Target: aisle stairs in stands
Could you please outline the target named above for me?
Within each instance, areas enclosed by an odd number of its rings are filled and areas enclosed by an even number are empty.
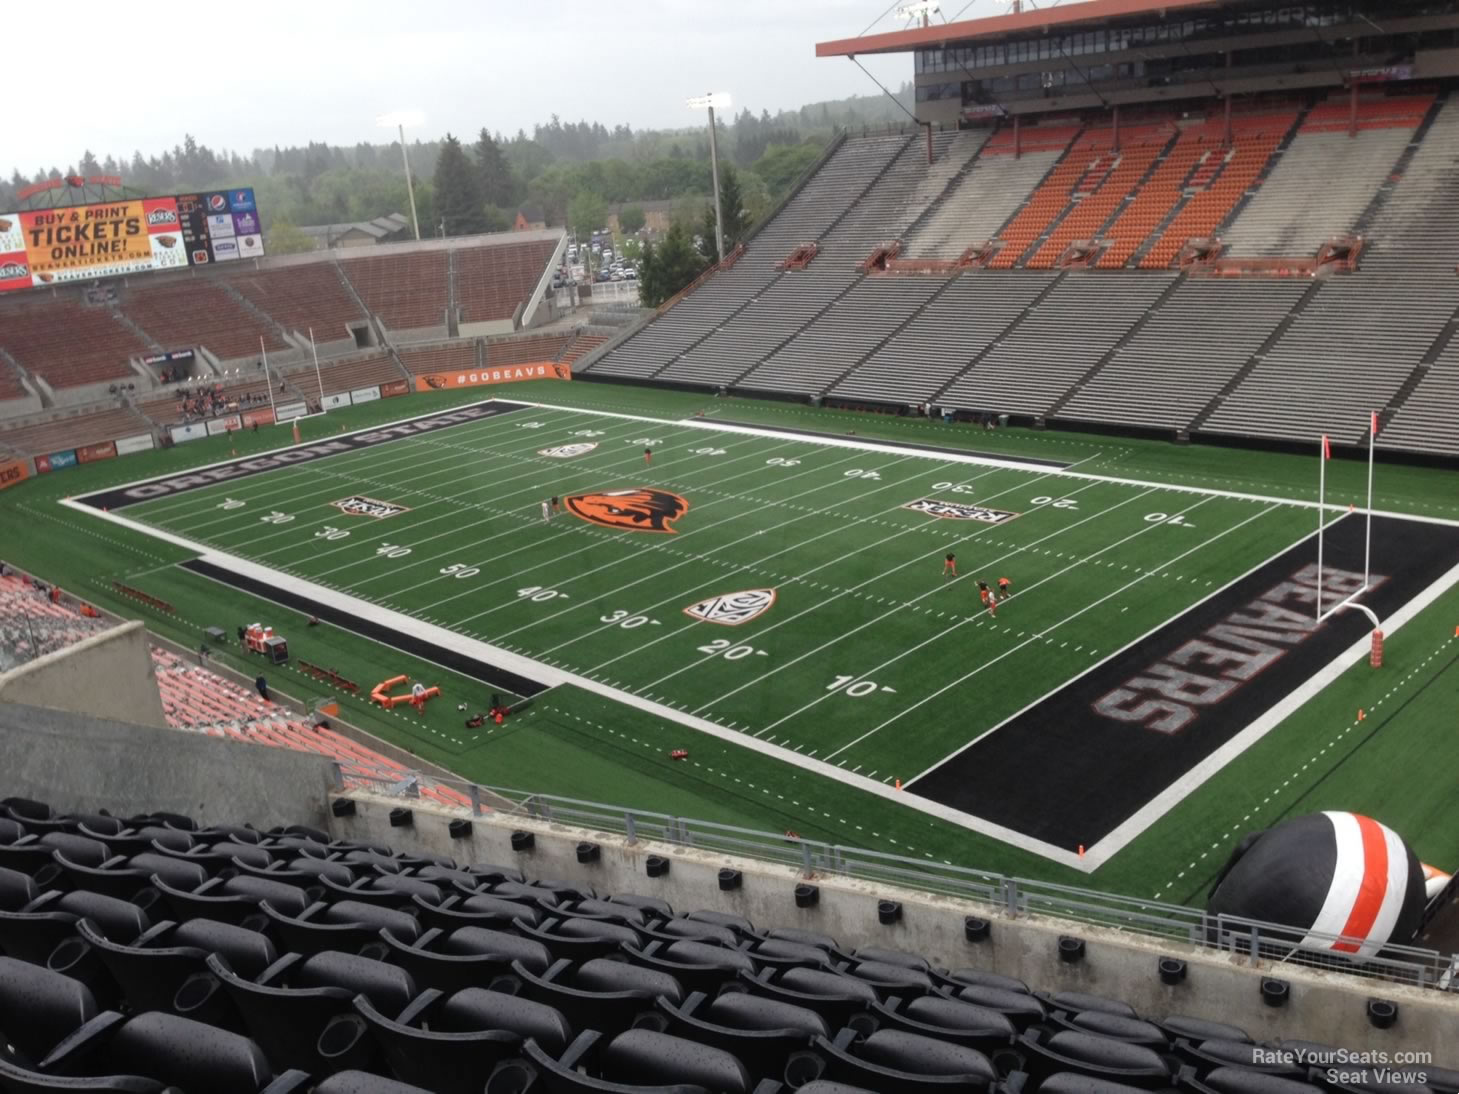
[[[721,319],[717,325],[693,340],[651,374],[651,378],[660,376],[676,362],[691,353],[720,329],[731,323],[785,278],[799,276],[794,272],[782,270],[754,294]],[[907,148],[918,136],[914,133],[893,153],[846,207],[833,219],[815,239],[806,242],[819,242],[825,240],[877,187],[898,162]],[[739,375],[745,375],[760,363],[758,359]],[[842,293],[828,301],[827,307],[834,303]],[[824,307],[817,311],[816,316],[825,311]],[[857,282],[847,285],[847,292]]]
[[[1323,287],[1322,280],[1314,280],[1288,313],[1242,367],[1192,420],[1187,427],[1187,432],[1193,432],[1201,428],[1222,404],[1247,378],[1273,348],[1279,344],[1291,326],[1312,302]]]
[[[1050,279],[1041,292],[1031,299],[1026,306],[1009,320],[996,339],[991,341],[961,369],[947,380],[927,401],[935,406],[942,395],[969,373],[1024,321],[1070,274],[1062,273]]]
[[[283,326],[270,315],[255,304],[240,292],[228,280],[219,278],[219,284],[227,294],[247,311],[255,315],[273,331],[279,338],[287,343],[286,332]]]
[[[1135,324],[1113,345],[1072,385],[1051,405],[1046,415],[1047,419],[1055,417],[1084,387],[1095,376],[1156,317],[1160,310],[1181,285],[1184,279],[1180,277],[1173,277],[1166,288],[1141,315]]]
[[[1459,331],[1459,307],[1453,314],[1422,358],[1404,381],[1385,407],[1381,408],[1379,417],[1380,431],[1404,405],[1450,345]],[[1369,436],[1365,432],[1359,443],[1366,444]]]

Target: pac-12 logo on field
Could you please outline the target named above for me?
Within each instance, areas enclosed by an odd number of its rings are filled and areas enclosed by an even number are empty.
[[[777,594],[775,589],[763,588],[724,594],[700,601],[683,609],[684,613],[698,620],[724,625],[737,626],[748,622],[762,615],[774,605]]]
[[[906,504],[901,508],[945,519],[968,520],[992,524],[1002,524],[1017,518],[1021,514],[961,503],[943,501],[935,499],[920,499]]]
[[[545,457],[563,459],[573,458],[590,452],[598,447],[597,442],[581,442],[552,447],[538,450],[538,454]]]
[[[689,502],[680,495],[656,488],[642,488],[567,496],[564,500],[567,509],[579,518],[608,528],[669,533],[674,533],[673,523],[688,510]]]
[[[410,511],[410,508],[364,496],[353,496],[329,503],[349,516],[367,516],[380,519]]]

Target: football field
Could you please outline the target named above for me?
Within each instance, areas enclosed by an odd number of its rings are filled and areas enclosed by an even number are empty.
[[[240,559],[278,575],[278,586],[346,595],[380,626],[402,618],[437,629],[464,651],[506,651],[513,669],[543,665],[542,686],[571,678],[772,749],[789,763],[888,788],[965,782],[949,762],[1075,680],[1298,547],[1316,531],[1311,503],[1111,479],[1057,464],[746,427],[715,420],[674,420],[497,401],[418,431],[407,426],[353,436],[299,462],[243,461],[81,500],[199,551],[218,568]],[[1072,850],[1056,831],[1037,832],[1015,819],[996,829]],[[983,606],[978,581],[996,589],[999,577],[1011,583],[995,614]],[[933,798],[974,817],[985,811],[944,786]],[[1130,724],[1131,741],[1162,737],[1159,725]],[[1111,815],[1110,827],[1148,800],[1146,796]],[[1060,760],[1035,754],[1020,765]]]

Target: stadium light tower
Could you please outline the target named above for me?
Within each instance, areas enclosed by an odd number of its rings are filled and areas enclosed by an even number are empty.
[[[691,109],[707,109],[710,138],[711,165],[716,227],[716,254],[719,262],[723,264],[724,250],[720,187],[717,166],[717,148],[715,118],[714,112],[716,107],[727,111],[732,105],[732,96],[728,93],[710,93],[703,96],[689,98],[686,102]]]
[[[404,136],[404,125],[420,126],[424,120],[424,114],[417,110],[399,110],[377,116],[376,124],[384,128],[397,128],[402,151],[414,236],[418,242],[421,238],[417,216],[411,171]]]

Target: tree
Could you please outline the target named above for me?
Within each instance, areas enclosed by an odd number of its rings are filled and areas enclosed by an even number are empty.
[[[446,235],[464,235],[481,233],[487,228],[476,174],[466,156],[459,139],[447,133],[438,157],[433,178],[438,220],[444,223]]]
[[[706,261],[693,246],[688,232],[679,224],[674,224],[658,246],[646,245],[640,263],[640,299],[646,307],[656,307],[683,289],[703,271]]]
[[[315,250],[315,244],[313,239],[296,226],[287,220],[275,218],[270,226],[265,239],[265,254],[276,255],[300,253]]]
[[[773,200],[783,197],[794,183],[821,155],[821,148],[812,142],[793,145],[776,145],[768,149],[753,169],[765,183]]]
[[[567,227],[576,231],[579,237],[586,237],[605,226],[607,219],[607,209],[606,204],[601,197],[589,191],[581,191],[574,196],[568,206],[567,215]]]
[[[726,164],[721,168],[720,197],[724,252],[727,256],[747,234],[750,224],[745,208],[738,177],[732,166]],[[716,222],[714,206],[712,200],[706,209],[701,236],[703,253],[709,261],[718,261],[719,256],[716,251]]]
[[[623,208],[618,215],[620,230],[626,234],[636,233],[642,229],[646,222],[645,212],[641,206],[631,205]]]
[[[505,154],[500,145],[484,126],[480,131],[474,150],[479,181],[480,197],[488,204],[505,208],[513,204],[517,195],[517,184]]]

